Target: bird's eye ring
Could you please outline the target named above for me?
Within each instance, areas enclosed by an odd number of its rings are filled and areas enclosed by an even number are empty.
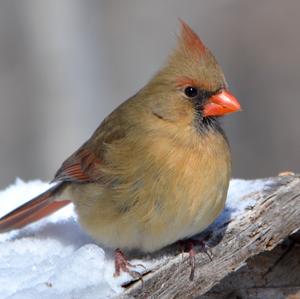
[[[184,90],[184,94],[189,98],[196,98],[194,97],[198,96],[199,93],[198,89],[192,86],[187,86]]]

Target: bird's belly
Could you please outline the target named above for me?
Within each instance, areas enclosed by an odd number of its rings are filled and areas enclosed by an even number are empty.
[[[99,189],[96,193],[98,200],[93,200],[94,196],[89,191],[85,191],[85,195],[90,194],[90,201],[78,202],[75,201],[75,206],[82,204],[91,208],[77,209],[81,224],[96,240],[105,245],[114,248],[133,249],[135,248],[147,252],[151,252],[159,249],[176,241],[193,235],[205,229],[218,215],[223,208],[226,197],[228,185],[228,179],[227,175],[221,175],[217,176],[213,175],[214,182],[212,185],[208,177],[200,178],[199,182],[193,178],[182,178],[178,180],[174,177],[170,177],[170,181],[164,177],[159,182],[156,189],[152,187],[156,184],[151,181],[152,189],[145,186],[141,186],[140,200],[135,200],[133,194],[127,193],[127,199],[124,205],[117,201],[111,200],[115,195]]]
[[[226,185],[224,185],[219,190],[218,188],[208,189],[203,196],[200,192],[197,197],[182,196],[180,204],[169,207],[161,211],[154,211],[151,218],[145,227],[141,239],[141,246],[144,251],[154,251],[175,242],[175,241],[190,237],[202,231],[212,223],[222,210],[226,199],[227,189]]]

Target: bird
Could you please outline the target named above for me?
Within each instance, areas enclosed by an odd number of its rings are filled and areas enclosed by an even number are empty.
[[[229,90],[222,70],[214,56],[188,24],[180,19],[180,32],[177,39],[177,44],[162,67],[142,89],[125,101],[106,117],[88,140],[68,158],[64,161],[52,180],[57,184],[0,219],[0,233],[23,227],[44,217],[73,202],[81,227],[96,241],[115,250],[115,275],[119,276],[122,271],[129,272],[132,265],[126,259],[124,250],[138,249],[142,252],[151,253],[177,241],[187,239],[207,228],[217,217],[224,207],[231,175],[231,155],[229,143],[219,121],[219,117],[241,110],[240,104]]]

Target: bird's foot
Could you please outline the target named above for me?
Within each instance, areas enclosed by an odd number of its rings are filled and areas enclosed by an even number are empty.
[[[145,269],[146,271],[146,269],[142,264],[134,265],[128,262],[128,261],[123,252],[119,249],[119,248],[115,250],[115,270],[114,277],[119,277],[122,271],[127,273],[131,276],[136,279],[139,279],[143,276],[137,271],[132,270],[129,268],[135,268],[138,266],[139,266]]]
[[[186,240],[180,240],[179,243],[181,249],[181,253],[187,252],[189,254],[189,258],[191,269],[190,277],[188,278],[192,281],[194,279],[195,267],[195,260],[196,252],[194,247],[196,246],[200,246],[200,251],[203,252],[209,257],[210,261],[212,261],[212,258],[213,256],[211,252],[207,246],[204,240],[188,239]]]

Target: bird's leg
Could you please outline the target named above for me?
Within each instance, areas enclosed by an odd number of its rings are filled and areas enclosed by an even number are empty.
[[[135,267],[135,266],[128,262],[128,261],[123,252],[118,248],[115,251],[115,271],[114,276],[116,277],[120,275],[121,271],[129,273],[131,271],[127,268],[130,267]]]
[[[210,249],[207,245],[205,241],[202,239],[199,240],[195,239],[191,239],[190,241],[192,242],[194,246],[200,246],[200,251],[206,254],[210,260],[211,261],[212,261],[213,255]]]
[[[194,243],[192,241],[188,241],[187,246],[187,251],[189,255],[190,267],[191,265],[191,271],[189,279],[192,281],[194,279],[195,265],[195,257],[196,253],[194,247]]]
[[[139,272],[130,270],[129,268],[134,268],[138,266],[145,268],[144,266],[140,264],[138,265],[134,265],[128,262],[128,261],[123,252],[118,248],[115,251],[115,270],[114,277],[118,277],[121,273],[121,271],[125,272],[132,276],[134,278],[141,278],[142,275]]]
[[[187,252],[189,254],[189,258],[191,269],[190,277],[189,277],[191,281],[194,279],[195,265],[195,258],[196,252],[194,248],[196,246],[200,246],[202,252],[206,253],[210,260],[212,261],[212,254],[209,250],[209,249],[203,240],[188,239],[186,240],[180,240],[179,243],[181,249],[181,253]]]

